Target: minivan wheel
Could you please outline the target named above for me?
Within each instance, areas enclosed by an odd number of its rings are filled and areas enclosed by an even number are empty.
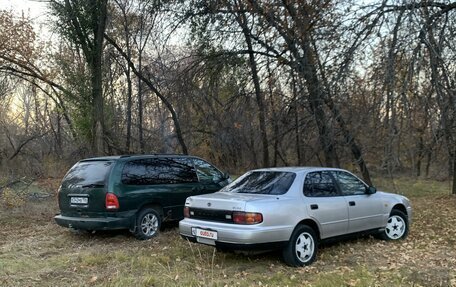
[[[390,241],[395,240],[405,239],[408,235],[409,229],[407,217],[402,211],[395,209],[394,208],[391,212],[384,230],[378,235],[381,239]]]
[[[135,238],[142,240],[146,240],[151,238],[157,235],[161,226],[161,219],[158,212],[151,208],[147,208],[140,211],[136,219],[136,227],[134,232]]]
[[[317,237],[314,230],[310,227],[306,225],[299,225],[293,232],[289,241],[283,250],[283,258],[286,264],[293,267],[299,267],[309,265],[315,261],[316,256],[318,248],[318,244]]]

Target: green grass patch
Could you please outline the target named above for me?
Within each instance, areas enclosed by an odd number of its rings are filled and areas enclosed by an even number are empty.
[[[383,177],[379,178],[375,178],[374,183],[379,190],[395,193],[402,194],[409,197],[421,197],[441,195],[449,195],[451,192],[451,187],[450,182],[446,181],[437,181],[428,179],[414,178],[403,177],[399,178],[394,178]]]

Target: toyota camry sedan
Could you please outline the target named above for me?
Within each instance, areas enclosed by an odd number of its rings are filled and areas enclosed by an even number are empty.
[[[184,218],[179,224],[180,235],[190,241],[213,246],[221,250],[231,249],[236,250],[264,250],[281,249],[284,261],[291,266],[302,266],[311,264],[316,258],[319,242],[348,235],[371,233],[385,240],[398,240],[406,238],[411,221],[412,209],[409,201],[405,196],[378,191],[348,171],[340,169],[307,167],[288,167],[252,170],[248,172],[216,193],[188,197],[185,203]]]

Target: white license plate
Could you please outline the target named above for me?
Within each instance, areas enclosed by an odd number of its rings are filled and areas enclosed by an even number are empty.
[[[197,237],[205,238],[215,240],[219,239],[218,238],[218,236],[217,231],[208,230],[204,229],[196,228],[192,228],[192,233]]]
[[[88,204],[88,197],[71,197],[70,199],[70,203],[73,204]]]

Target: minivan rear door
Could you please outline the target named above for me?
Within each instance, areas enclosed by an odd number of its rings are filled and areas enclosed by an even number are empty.
[[[105,211],[105,199],[107,187],[107,179],[114,163],[112,160],[100,160],[86,160],[76,163],[68,172],[65,176],[60,187],[59,196],[59,206],[63,215],[67,215],[76,214],[81,215]]]

